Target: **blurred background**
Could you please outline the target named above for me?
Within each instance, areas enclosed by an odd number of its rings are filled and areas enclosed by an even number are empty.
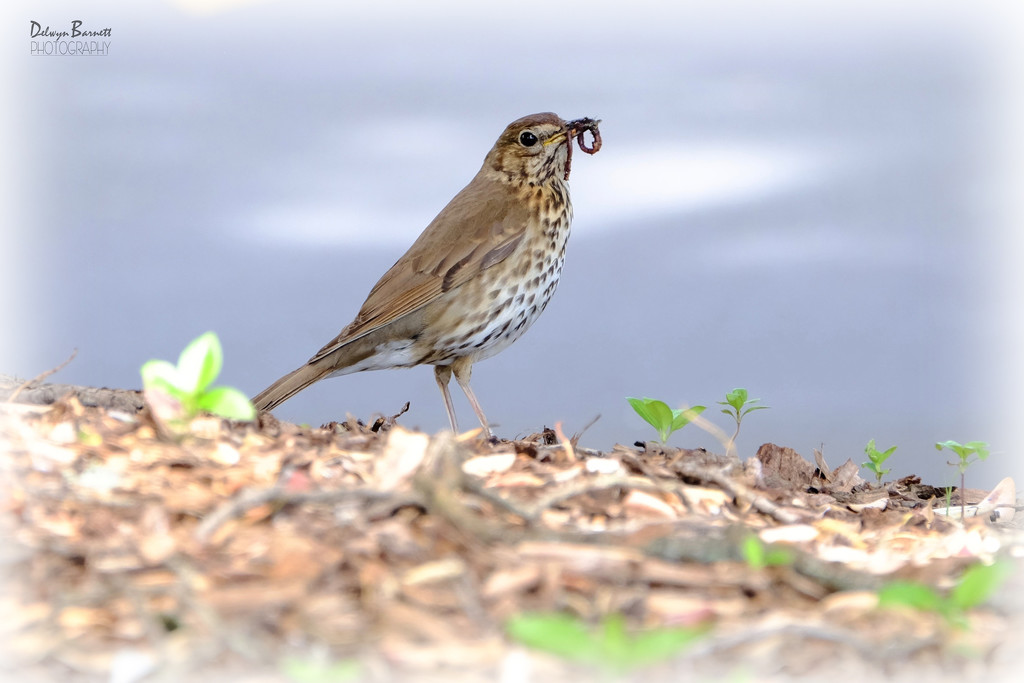
[[[968,472],[968,486],[988,487],[1020,467],[1016,388],[1020,386],[1019,226],[1011,212],[1019,149],[1012,13],[995,4],[843,2],[692,2],[669,9],[663,3],[431,2],[326,3],[180,0],[123,6],[113,2],[14,2],[4,9],[4,86],[14,93],[4,115],[4,172],[0,371],[29,378],[79,353],[52,381],[127,388],[139,387],[138,367],[149,358],[174,359],[188,341],[210,328],[220,335],[227,358],[221,381],[252,394],[303,362],[349,322],[378,278],[473,175],[506,123],[537,111],[601,118],[604,147],[597,156],[575,155],[571,183],[576,218],[559,292],[537,324],[512,348],[474,368],[474,389],[501,437],[523,436],[560,421],[569,435],[590,425],[580,444],[601,449],[655,436],[625,402],[625,396],[655,396],[675,407],[703,403],[712,421],[729,428],[714,402],[741,385],[772,408],[749,415],[737,444],[742,458],[770,440],[810,456],[821,447],[830,465],[865,461],[864,444],[898,445],[889,479],[915,472],[937,486],[959,481],[935,441],[989,440],[993,454]],[[412,403],[401,423],[434,432],[448,425],[430,367],[360,374],[323,381],[278,408],[277,417],[316,425],[351,414],[366,420]],[[30,20],[64,31],[75,18],[87,29],[112,28],[108,56],[30,56]],[[671,437],[672,445],[723,450],[713,437],[691,426]],[[475,427],[475,417],[459,391],[453,391],[463,428]]]

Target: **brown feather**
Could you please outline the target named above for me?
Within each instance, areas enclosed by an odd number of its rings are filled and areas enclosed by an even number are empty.
[[[271,410],[307,387],[330,374],[330,369],[323,364],[306,364],[278,379],[251,400],[257,410]]]
[[[371,291],[354,320],[335,338],[309,360],[313,364],[350,342],[373,332],[429,304],[443,294],[462,285],[483,270],[494,266],[512,254],[525,233],[528,219],[528,210],[522,202],[509,201],[509,187],[488,177],[485,167],[433,220],[409,249],[381,278]]]

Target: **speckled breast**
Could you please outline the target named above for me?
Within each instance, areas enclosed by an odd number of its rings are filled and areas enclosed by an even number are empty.
[[[435,343],[436,356],[427,362],[442,365],[464,356],[473,356],[476,361],[497,354],[519,338],[541,314],[551,299],[559,282],[572,220],[572,209],[567,187],[557,182],[553,194],[554,211],[545,211],[537,224],[530,226],[523,241],[511,256],[483,272],[473,281],[463,286],[444,316],[457,324],[437,327],[448,330]],[[467,297],[477,298],[478,306],[466,306]]]

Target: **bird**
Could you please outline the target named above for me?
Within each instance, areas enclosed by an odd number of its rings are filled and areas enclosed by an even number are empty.
[[[583,118],[568,122],[548,111],[519,118],[506,127],[488,153],[475,177],[435,216],[408,250],[375,284],[354,319],[304,364],[271,384],[251,400],[258,411],[269,411],[322,378],[370,370],[432,365],[453,433],[459,430],[448,386],[452,375],[463,390],[487,437],[491,437],[490,424],[470,385],[473,364],[503,351],[525,333],[549,304],[561,276],[573,213],[567,181],[573,135],[577,135],[582,149],[592,154],[600,144],[595,120]],[[583,133],[591,129],[597,143],[590,149],[583,147]]]

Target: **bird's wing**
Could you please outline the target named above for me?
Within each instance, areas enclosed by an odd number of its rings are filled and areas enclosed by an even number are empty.
[[[496,182],[477,177],[441,211],[410,248],[381,278],[371,291],[356,317],[338,336],[322,348],[309,362],[313,363],[329,355],[337,348],[424,307],[446,292],[458,287],[480,272],[501,262],[515,251],[526,233],[528,212],[524,202],[510,200],[508,188]]]

